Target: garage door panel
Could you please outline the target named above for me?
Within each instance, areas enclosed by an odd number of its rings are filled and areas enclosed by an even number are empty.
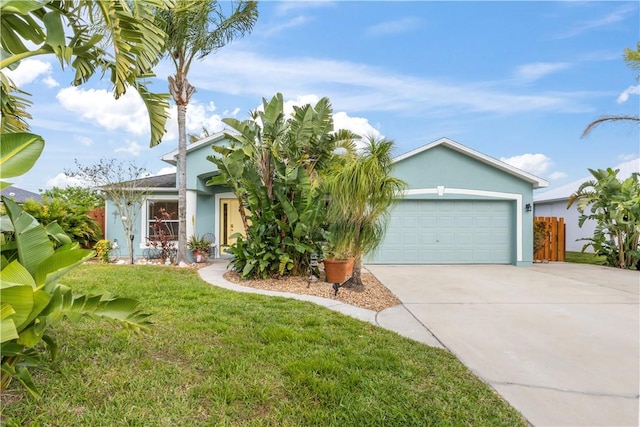
[[[508,201],[464,200],[453,201],[415,200],[406,200],[399,203],[393,210],[384,241],[377,252],[367,260],[373,263],[403,263],[412,264],[435,263],[511,263],[512,259],[514,240],[512,227],[513,203]]]

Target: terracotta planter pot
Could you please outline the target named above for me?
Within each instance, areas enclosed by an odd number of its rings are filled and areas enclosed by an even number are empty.
[[[347,259],[325,259],[323,260],[326,276],[325,281],[329,283],[343,283],[351,277],[353,273],[354,263],[354,258],[349,258]]]
[[[205,261],[208,256],[207,252],[193,251],[193,258],[196,263],[200,263]]]

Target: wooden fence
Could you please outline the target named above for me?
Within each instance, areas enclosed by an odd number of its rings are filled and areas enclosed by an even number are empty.
[[[100,226],[102,230],[102,234],[101,238],[104,239],[105,237],[105,208],[103,207],[101,208],[97,208],[92,210],[88,212],[88,216],[94,219]]]
[[[534,253],[534,261],[565,261],[565,240],[566,232],[564,218],[550,217],[534,217],[534,224],[541,222],[545,224],[545,238],[542,247]]]

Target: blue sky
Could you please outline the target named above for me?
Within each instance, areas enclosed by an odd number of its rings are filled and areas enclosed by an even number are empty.
[[[378,134],[395,141],[397,156],[444,136],[480,152],[506,162],[549,181],[550,189],[589,175],[587,168],[608,168],[640,156],[639,127],[627,124],[604,124],[583,140],[579,137],[589,121],[606,114],[638,115],[640,84],[622,58],[624,47],[635,48],[640,32],[638,2],[452,2],[268,1],[259,3],[260,16],[252,34],[193,64],[189,77],[197,92],[188,111],[188,132],[198,133],[203,125],[214,131],[222,130],[221,117],[247,118],[250,111],[279,91],[290,104],[312,102],[327,95],[333,104],[336,124],[364,134]],[[67,183],[62,172],[78,161],[89,166],[103,158],[131,159],[154,174],[171,171],[159,158],[177,148],[175,119],[171,120],[165,140],[158,147],[148,148],[148,127],[143,106],[134,90],[116,102],[112,99],[108,80],[95,80],[78,88],[70,87],[71,75],[63,72],[53,58],[42,56],[25,62],[11,75],[22,89],[33,94],[32,130],[45,138],[46,148],[32,172],[13,180],[14,185],[32,191]],[[167,76],[172,72],[169,62],[158,65],[152,90],[167,93]]]

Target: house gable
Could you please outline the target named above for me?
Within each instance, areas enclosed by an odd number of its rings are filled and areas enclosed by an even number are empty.
[[[445,188],[462,188],[472,190],[490,190],[496,192],[523,193],[531,193],[532,189],[546,186],[547,182],[543,180],[511,166],[465,147],[446,138],[442,138],[432,143],[394,159],[394,175],[406,181],[409,185],[409,189],[419,189],[444,187]]]

